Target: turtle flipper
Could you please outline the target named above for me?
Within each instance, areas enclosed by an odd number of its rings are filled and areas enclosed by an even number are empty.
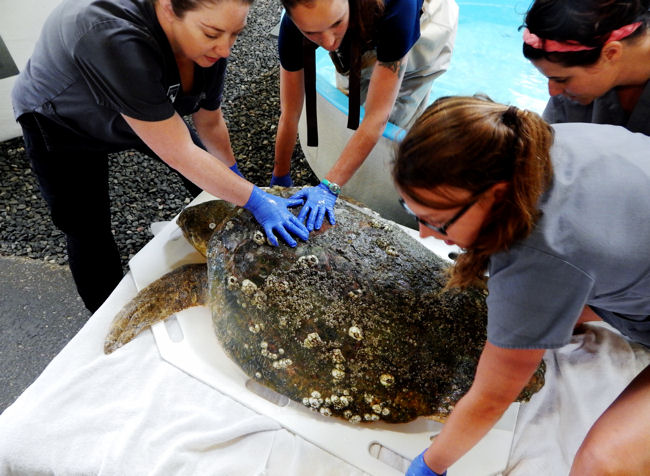
[[[109,354],[134,338],[144,329],[155,323],[163,320],[175,313],[190,307],[206,304],[208,293],[208,283],[206,267],[205,263],[184,265],[166,274],[140,291],[133,300],[123,307],[114,319],[104,345],[104,353]]]

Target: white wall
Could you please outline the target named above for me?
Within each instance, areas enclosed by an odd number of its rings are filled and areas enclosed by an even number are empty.
[[[0,0],[0,34],[19,70],[23,69],[32,51],[40,32],[41,27],[50,11],[58,4],[60,0]],[[0,79],[0,141],[20,136],[21,132],[19,125],[14,120],[10,94],[17,76]]]

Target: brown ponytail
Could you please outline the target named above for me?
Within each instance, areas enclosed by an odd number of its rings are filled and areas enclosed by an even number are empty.
[[[496,103],[484,97],[447,97],[436,100],[417,120],[399,146],[393,172],[396,185],[412,199],[428,206],[440,208],[438,204],[425,202],[416,192],[416,188],[432,189],[444,185],[468,190],[472,197],[500,182],[510,183],[505,196],[494,205],[474,244],[459,256],[451,273],[449,287],[465,287],[483,281],[490,255],[506,249],[530,234],[539,216],[537,205],[540,196],[549,186],[552,176],[552,167],[549,153],[553,135],[551,127],[535,113]]]

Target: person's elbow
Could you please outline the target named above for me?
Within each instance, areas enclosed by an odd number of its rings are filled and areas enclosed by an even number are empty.
[[[172,147],[163,151],[160,151],[159,155],[163,161],[173,169],[183,173],[185,166],[198,151],[203,151],[189,138],[178,143],[177,143]]]
[[[379,140],[385,129],[388,123],[389,118],[389,114],[379,113],[367,113],[364,117],[358,129],[363,132],[364,135],[375,142]]]

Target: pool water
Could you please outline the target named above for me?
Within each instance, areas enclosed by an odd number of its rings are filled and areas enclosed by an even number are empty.
[[[541,114],[549,97],[546,80],[522,54],[522,33],[518,29],[532,0],[510,0],[470,1],[456,0],[459,7],[459,23],[450,68],[434,81],[430,98],[431,103],[438,97],[449,95],[471,95],[482,92],[496,101],[532,110]],[[317,91],[347,115],[347,98],[334,87],[335,81],[334,67],[325,50],[317,48]],[[394,133],[390,123],[384,136],[390,137]]]
[[[459,22],[455,45],[449,70],[434,81],[431,96],[431,101],[438,97],[448,95],[471,95],[477,93],[485,93],[496,101],[532,110],[541,114],[549,97],[546,78],[538,72],[522,54],[522,33],[518,28],[522,23],[530,2],[521,0],[466,1],[456,0],[459,7]]]

